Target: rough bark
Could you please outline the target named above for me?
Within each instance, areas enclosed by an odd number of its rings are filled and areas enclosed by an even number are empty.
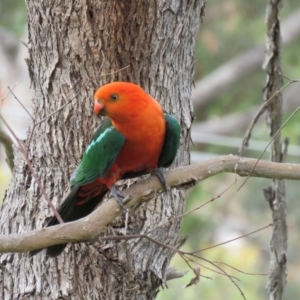
[[[281,0],[267,1],[267,12],[266,16],[267,30],[266,48],[267,48],[266,58],[264,66],[267,73],[267,80],[264,92],[264,100],[267,101],[276,93],[276,94],[269,103],[267,108],[268,112],[268,117],[267,121],[270,131],[270,135],[273,139],[271,158],[272,162],[285,162],[286,156],[286,149],[282,152],[282,145],[280,131],[282,125],[283,109],[283,103],[282,94],[278,92],[282,86],[283,81],[282,77],[281,58],[281,51],[282,47],[279,14],[280,9],[283,3]],[[264,189],[265,199],[269,202],[272,213],[272,218],[274,222],[279,222],[274,227],[270,244],[270,273],[267,288],[270,296],[269,300],[282,300],[286,282],[287,243],[286,203],[285,184],[284,180],[273,179],[272,186],[268,187]]]
[[[87,1],[37,1],[27,0],[29,31],[29,71],[35,92],[34,105],[34,115],[37,122],[67,103],[71,103],[34,128],[31,124],[29,135],[33,132],[31,143],[25,142],[29,150],[28,154],[38,176],[56,205],[60,203],[68,191],[68,179],[78,162],[98,122],[92,116],[91,110],[93,93],[97,87],[105,83],[118,80],[131,81],[139,84],[160,102],[167,111],[177,114],[182,126],[182,138],[180,150],[175,165],[189,164],[189,132],[192,120],[190,99],[193,68],[193,50],[196,34],[203,14],[204,0],[142,1],[122,1],[118,0],[102,1],[93,0]],[[0,259],[0,299],[153,299],[163,281],[172,253],[144,240],[138,241],[80,244],[75,246],[75,258],[69,248],[58,259],[49,259],[42,253],[32,258],[25,254],[3,254]],[[1,209],[0,234],[22,232],[43,227],[47,218],[52,214],[41,194],[20,152],[16,149],[14,176]],[[131,212],[128,223],[128,234],[142,233],[165,220],[182,212],[184,207],[184,193],[175,191],[150,202]],[[170,244],[179,246],[178,233],[181,224],[180,220],[154,231],[151,237]],[[124,231],[124,218],[120,217],[115,223],[105,229],[103,234],[117,234]],[[121,73],[116,71],[127,66]]]

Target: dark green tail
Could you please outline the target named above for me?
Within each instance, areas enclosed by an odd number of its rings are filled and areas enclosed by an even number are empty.
[[[80,187],[78,186],[73,186],[69,194],[60,207],[58,211],[64,222],[71,222],[77,220],[86,216],[90,214],[96,207],[100,203],[107,192],[107,189],[95,197],[92,198],[80,205],[75,205],[78,199],[77,195]],[[67,244],[60,244],[52,246],[47,248],[47,255],[51,257],[55,257],[62,253]],[[59,224],[58,219],[54,216],[50,221],[47,226],[48,227],[53,226]],[[40,250],[35,250],[30,252],[30,256],[35,255],[43,249],[38,249]]]

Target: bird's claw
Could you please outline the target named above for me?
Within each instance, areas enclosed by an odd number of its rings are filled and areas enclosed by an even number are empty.
[[[153,170],[151,174],[157,177],[161,183],[165,192],[166,192],[168,187],[167,185],[166,178],[164,172],[162,168],[157,168],[153,169]]]
[[[119,205],[123,210],[127,211],[127,209],[123,202],[123,201],[126,197],[121,193],[122,192],[118,190],[115,185],[114,185],[110,187],[110,192],[109,196],[114,198]]]

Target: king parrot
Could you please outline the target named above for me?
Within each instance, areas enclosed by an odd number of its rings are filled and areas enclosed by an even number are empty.
[[[115,187],[115,183],[120,179],[126,179],[150,173],[157,175],[166,188],[164,175],[160,168],[170,166],[174,160],[179,146],[180,134],[180,126],[175,117],[164,112],[160,104],[139,86],[128,82],[113,82],[103,86],[97,90],[94,96],[94,113],[98,116],[107,116],[95,133],[82,158],[81,162],[71,176],[70,180],[71,188],[70,192],[58,210],[64,222],[71,222],[86,216],[91,213],[102,200],[106,193],[110,191],[112,196],[120,203],[124,197]],[[64,250],[66,243],[47,247],[47,255],[54,257],[60,254]],[[48,227],[60,223],[54,216],[48,223]],[[37,254],[40,250],[31,251],[31,255]]]

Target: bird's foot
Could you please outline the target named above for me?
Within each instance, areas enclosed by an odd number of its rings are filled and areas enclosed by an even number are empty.
[[[166,178],[164,172],[162,168],[157,168],[153,169],[153,170],[151,174],[157,177],[161,183],[165,192],[166,192],[168,187],[167,185]]]
[[[123,201],[126,197],[121,193],[122,192],[118,190],[115,185],[112,185],[109,190],[110,190],[110,192],[109,196],[114,198],[119,205],[123,210],[127,211],[127,209],[123,202]]]

